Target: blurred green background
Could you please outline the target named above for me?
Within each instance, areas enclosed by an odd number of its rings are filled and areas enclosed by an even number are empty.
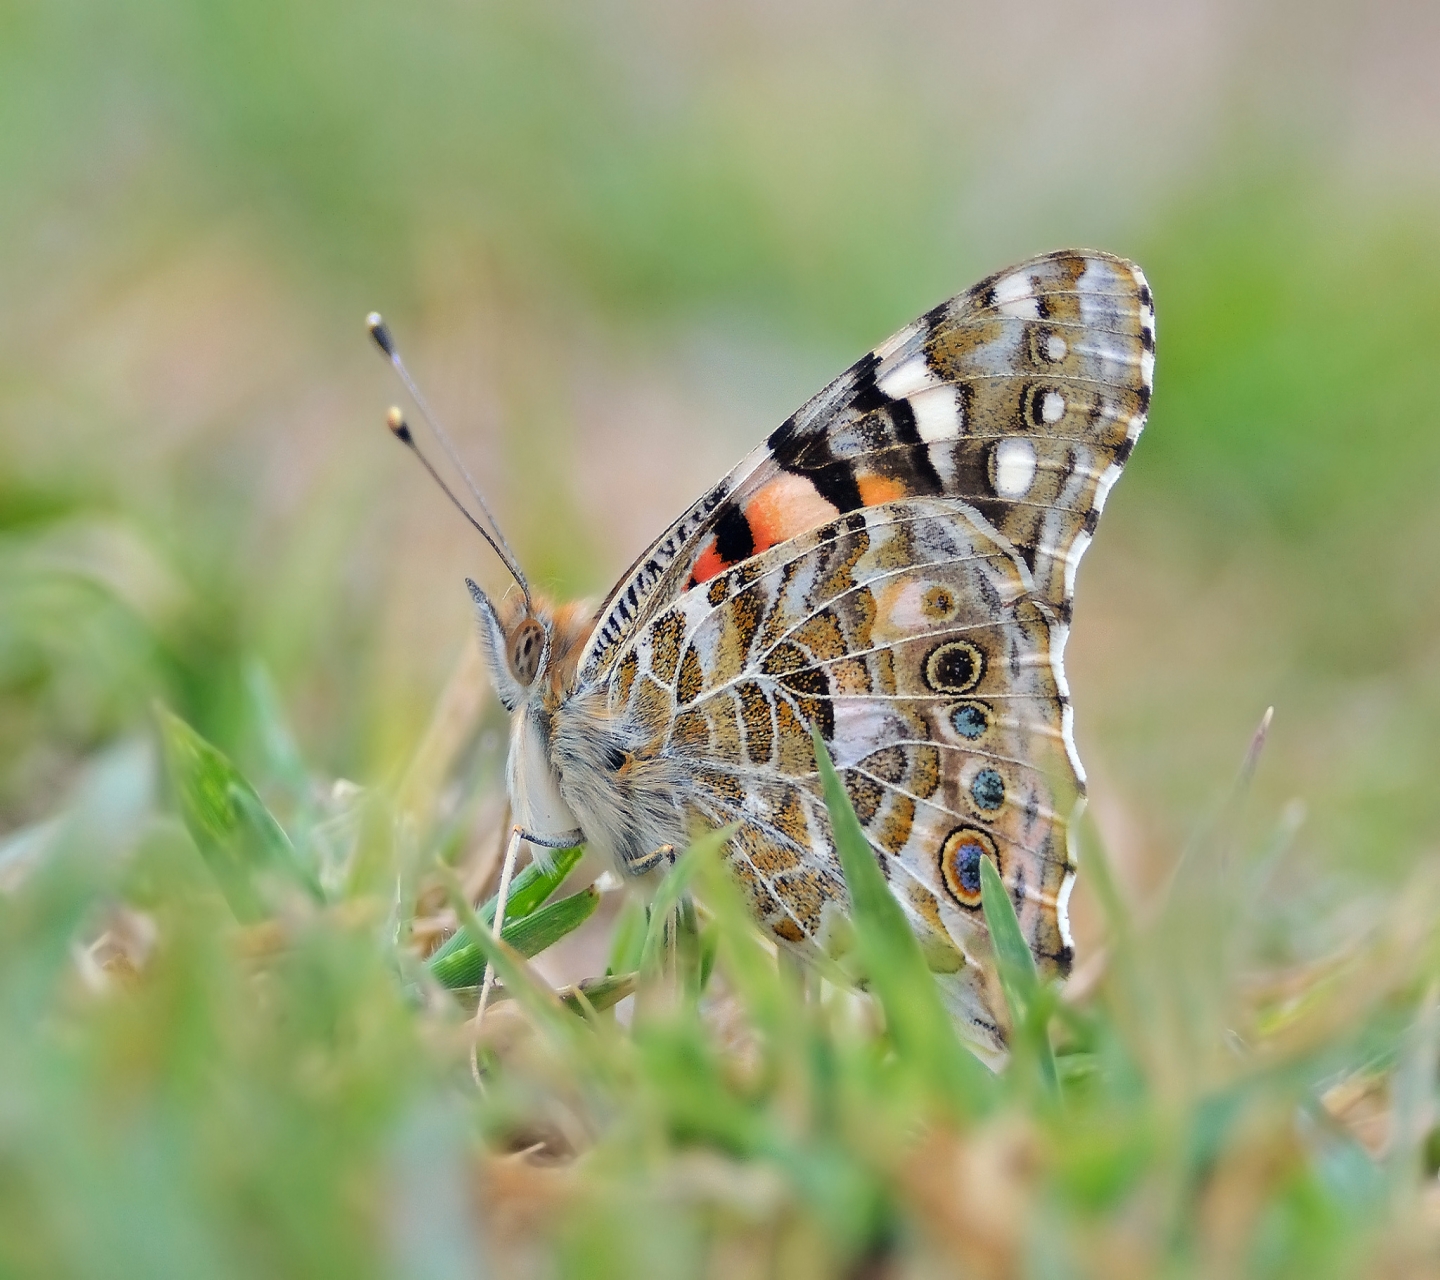
[[[1440,794],[1431,777],[1440,742],[1440,518],[1434,496],[1440,473],[1440,18],[1424,4],[692,4],[138,2],[7,0],[0,26],[0,831],[43,819],[106,745],[152,734],[149,706],[159,696],[247,766],[258,751],[243,689],[247,661],[269,666],[307,757],[327,773],[377,783],[400,770],[470,632],[464,574],[498,586],[499,567],[382,429],[397,388],[363,337],[364,312],[384,310],[536,580],[560,592],[598,594],[678,509],[836,371],[919,312],[1009,260],[1070,244],[1110,248],[1142,263],[1157,294],[1160,351],[1152,420],[1083,571],[1070,668],[1097,819],[1126,875],[1153,881],[1230,778],[1266,705],[1278,711],[1259,786],[1267,811],[1296,796],[1309,812],[1287,867],[1301,895],[1319,868],[1394,877],[1434,849]]]
[[[1410,1195],[1434,1166],[1434,897],[1414,888],[1440,833],[1440,358],[1440,9],[1432,3],[1103,3],[450,3],[0,0],[0,1272],[33,1275],[475,1275],[475,1205],[545,1275],[537,1238],[558,1237],[568,1274],[865,1274],[923,1238],[1011,1258],[1032,1221],[1031,1275],[1170,1274],[1314,1275],[1368,1260],[1389,1278],[1384,1248],[1440,1212]],[[1066,1111],[1052,1111],[1013,1070],[989,1119],[950,1131],[862,1016],[837,1032],[774,971],[738,1021],[767,1026],[758,1083],[741,1069],[751,1048],[679,1017],[560,1056],[531,1055],[489,1095],[472,1091],[455,1002],[416,1011],[402,982],[407,873],[493,846],[500,810],[461,793],[499,787],[497,733],[458,753],[463,782],[414,800],[417,750],[447,679],[473,650],[465,574],[501,589],[500,568],[382,426],[398,388],[364,336],[364,313],[383,310],[537,584],[597,596],[675,513],[832,375],[918,313],[1009,261],[1067,244],[1106,248],[1141,262],[1158,300],[1158,370],[1151,420],[1084,566],[1068,666],[1095,817],[1121,878],[1144,903],[1189,841],[1196,850],[1157,924],[1069,1030]],[[160,699],[236,760],[326,879],[328,848],[352,851],[331,906],[237,930],[161,781],[152,705]],[[1247,850],[1299,825],[1278,871],[1232,874],[1225,838],[1202,835],[1268,705],[1277,716],[1251,799]],[[597,1118],[589,1157],[560,1169],[510,1158],[559,1107]],[[1257,988],[1254,960],[1349,959]],[[1081,953],[1098,932],[1090,876],[1076,896]],[[1398,1118],[1386,1139],[1388,1070],[1398,1062]]]

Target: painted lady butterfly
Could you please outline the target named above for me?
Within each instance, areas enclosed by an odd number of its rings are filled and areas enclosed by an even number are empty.
[[[1066,911],[1076,865],[1069,832],[1085,797],[1063,662],[1078,564],[1146,419],[1155,359],[1152,293],[1138,267],[1102,252],[1060,251],[1008,268],[939,306],[872,351],[786,421],[643,553],[596,613],[513,594],[498,606],[470,583],[496,691],[513,718],[508,781],[517,822],[550,844],[585,842],[626,873],[645,874],[698,828],[739,825],[726,854],[758,920],[788,949],[814,954],[847,910],[847,895],[820,791],[809,726],[825,739],[877,859],[917,933],[950,1007],[982,1051],[1004,1053],[1005,1018],[980,905],[980,859],[994,859],[1043,975],[1066,974],[1073,952]]]

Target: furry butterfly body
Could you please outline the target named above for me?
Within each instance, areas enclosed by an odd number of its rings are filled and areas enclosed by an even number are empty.
[[[1137,267],[1107,254],[1064,250],[1001,271],[906,327],[812,399],[668,528],[625,575],[597,612],[511,598],[498,609],[473,585],[482,639],[500,697],[512,714],[509,784],[517,822],[542,837],[575,832],[623,873],[644,874],[701,828],[737,824],[726,854],[759,922],[783,945],[808,955],[835,946],[849,905],[816,773],[810,726],[826,740],[874,853],[919,938],[956,1017],[981,1049],[1003,1054],[1007,1029],[980,905],[980,859],[994,860],[1043,974],[1065,974],[1073,956],[1066,910],[1076,868],[1069,834],[1085,796],[1063,663],[1078,564],[1147,416],[1154,366],[1154,317],[1149,288]]]

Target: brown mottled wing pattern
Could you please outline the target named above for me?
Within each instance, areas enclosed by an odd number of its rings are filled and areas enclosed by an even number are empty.
[[[1077,568],[1107,496],[1145,422],[1153,368],[1154,325],[1149,289],[1137,268],[1109,255],[1065,251],[1003,271],[920,319],[858,363],[778,429],[763,446],[676,523],[617,588],[580,661],[580,684],[607,688],[610,709],[681,766],[685,808],[698,825],[741,824],[729,854],[759,919],[789,945],[833,947],[848,902],[819,790],[807,727],[816,724],[829,744],[870,842],[959,1014],[996,1048],[1005,1040],[979,901],[979,860],[995,859],[1041,969],[1063,974],[1072,955],[1065,908],[1075,869],[1067,831],[1084,794],[1062,661]]]
[[[728,855],[759,919],[787,944],[833,949],[834,916],[847,913],[846,893],[818,783],[808,726],[815,724],[826,738],[871,846],[937,970],[950,974],[961,1013],[998,1040],[985,981],[988,942],[980,912],[979,860],[991,856],[1012,894],[1022,928],[1043,968],[1063,973],[1071,956],[1062,905],[1074,870],[1065,827],[1081,793],[1064,728],[1066,711],[1049,610],[1035,600],[1029,574],[985,518],[943,500],[916,498],[858,511],[752,558],[681,597],[629,648],[612,688],[613,712],[635,718],[644,706],[657,709],[664,752],[683,761],[684,803],[698,825],[741,824]]]
[[[843,513],[912,495],[957,498],[979,511],[1008,539],[1030,570],[1039,595],[1067,623],[1076,570],[1107,497],[1143,427],[1151,389],[1154,358],[1154,314],[1149,287],[1137,266],[1109,254],[1062,250],[999,272],[926,314],[855,364],[803,407],[671,525],[612,590],[579,663],[581,683],[598,684],[638,630],[678,595],[726,568]]]

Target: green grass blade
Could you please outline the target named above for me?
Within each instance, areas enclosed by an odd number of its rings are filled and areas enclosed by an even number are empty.
[[[556,851],[548,858],[534,860],[514,876],[506,908],[506,924],[503,934],[508,941],[510,925],[523,919],[540,908],[559,887],[581,859],[584,850],[578,847]],[[470,983],[449,981],[440,976],[463,954],[467,958],[464,962],[483,967],[483,959],[465,928],[461,928],[432,953],[427,962],[432,972],[447,986],[462,986]],[[493,927],[498,895],[494,895],[474,914],[488,928]]]
[[[466,929],[472,934],[484,959],[495,967],[496,974],[505,987],[505,992],[536,1019],[537,1024],[564,1038],[568,1044],[575,1023],[555,993],[511,946],[492,936],[490,929],[483,926],[465,896],[463,889],[451,868],[441,864],[439,872],[452,904]]]
[[[600,893],[593,886],[509,922],[502,929],[502,940],[520,955],[529,958],[540,953],[577,928],[592,916],[600,901]],[[485,962],[480,948],[470,941],[468,930],[462,934],[467,940],[465,945],[438,959],[438,951],[428,962],[430,972],[443,986],[453,989],[477,985],[483,981]]]
[[[821,737],[812,731],[824,797],[850,895],[859,951],[868,979],[881,1004],[897,1050],[953,1108],[969,1113],[994,1091],[994,1080],[987,1068],[961,1046],[954,1023],[946,1011],[919,944],[904,915],[903,908],[890,891]]]
[[[506,908],[506,921],[522,918],[538,909],[561,885],[583,856],[583,847],[545,852],[549,855],[535,859],[513,878]],[[496,899],[492,897],[482,910],[483,918],[493,924]]]
[[[244,669],[244,684],[248,713],[269,775],[284,786],[298,804],[308,805],[310,779],[268,668],[256,658],[246,661]]]
[[[627,894],[614,924],[607,968],[607,974],[628,974],[638,971],[642,956],[647,922],[643,904],[636,895]]]
[[[298,887],[317,903],[323,901],[323,893],[313,875],[301,863],[287,835],[250,784],[226,756],[170,711],[158,706],[156,710],[168,769],[183,821],[239,921],[250,923],[266,918],[289,892]]]
[[[576,929],[593,915],[600,902],[600,893],[593,885],[579,892],[561,899],[504,926],[501,937],[520,954],[527,957],[539,954]]]
[[[757,1028],[772,1038],[772,1043],[784,1042],[798,1024],[800,1009],[794,985],[783,982],[773,956],[764,948],[741,889],[716,847],[710,856],[696,858],[695,882],[698,894],[712,916],[708,930],[716,950],[715,960]]]
[[[701,836],[683,853],[661,881],[650,904],[650,915],[641,955],[640,972],[653,975],[660,970],[664,950],[666,923],[688,887],[700,863],[716,856],[733,833],[734,827],[727,827]]]
[[[583,980],[575,986],[562,989],[558,994],[562,1002],[574,1012],[584,1015],[591,1010],[599,1012],[612,1007],[636,989],[636,974],[624,973]]]
[[[987,857],[980,860],[980,873],[983,911],[990,934],[1000,976],[1014,1017],[1022,1021],[1036,1001],[1040,984],[1032,953],[1025,941],[1007,891],[992,860]]]
[[[983,911],[990,934],[996,962],[1010,1012],[1018,1048],[1035,1060],[1043,1085],[1052,1096],[1058,1096],[1058,1075],[1048,1033],[1049,1011],[1052,1003],[1042,986],[1032,953],[1022,934],[1012,902],[992,860],[986,857],[979,860]]]

